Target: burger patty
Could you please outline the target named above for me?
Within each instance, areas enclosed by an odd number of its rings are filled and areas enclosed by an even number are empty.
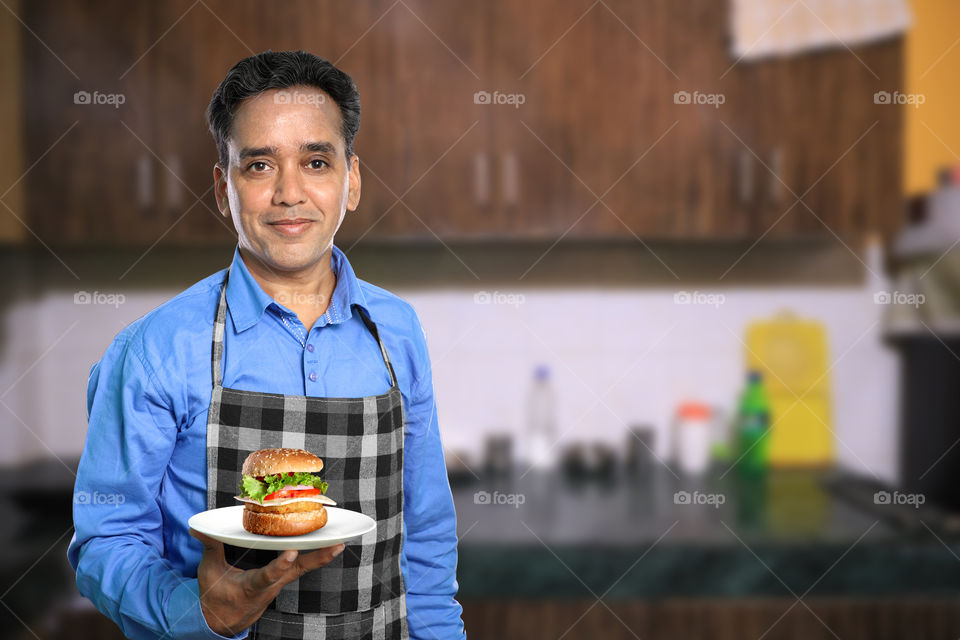
[[[324,505],[320,502],[308,501],[300,501],[278,506],[269,506],[248,502],[245,503],[247,509],[258,512],[277,514],[303,512],[323,509]]]

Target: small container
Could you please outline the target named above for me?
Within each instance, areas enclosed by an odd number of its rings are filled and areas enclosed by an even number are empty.
[[[495,433],[488,436],[486,440],[484,463],[487,475],[491,477],[507,477],[513,474],[513,439],[511,435],[506,433]]]
[[[686,475],[697,476],[704,474],[710,466],[710,452],[713,435],[713,410],[707,405],[699,402],[689,401],[680,404],[677,408],[675,415],[674,428],[674,457],[680,471]]]
[[[649,425],[635,425],[630,428],[626,439],[624,468],[628,476],[643,476],[649,473],[653,466],[655,458],[654,450],[655,440],[655,429]]]

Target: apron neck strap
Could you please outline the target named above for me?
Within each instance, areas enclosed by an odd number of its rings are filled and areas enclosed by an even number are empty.
[[[224,340],[226,312],[227,307],[226,298],[226,292],[229,275],[229,270],[224,279],[220,294],[214,326],[212,356],[212,369],[213,387],[222,387],[222,364],[224,348]],[[375,323],[368,317],[366,313],[358,304],[353,307],[358,312],[365,325],[376,340],[389,373],[392,387],[398,387],[394,369],[390,360]]]

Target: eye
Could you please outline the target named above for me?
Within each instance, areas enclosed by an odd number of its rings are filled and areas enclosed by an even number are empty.
[[[256,161],[248,165],[248,169],[254,169],[255,171],[259,171],[264,170],[267,166],[265,162],[260,161]]]
[[[309,164],[312,169],[318,170],[322,168],[327,165],[326,161],[318,158],[316,159],[312,159]]]

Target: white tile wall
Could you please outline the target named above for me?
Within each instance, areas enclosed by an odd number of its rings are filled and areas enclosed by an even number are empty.
[[[815,318],[827,326],[833,371],[829,374],[834,395],[833,422],[837,440],[837,457],[844,465],[893,480],[896,472],[897,392],[895,355],[880,343],[880,308],[873,303],[873,288],[792,290],[712,289],[726,298],[718,308],[674,304],[674,291],[614,290],[603,292],[515,290],[525,298],[522,305],[475,304],[472,291],[410,292],[404,296],[416,306],[425,327],[432,356],[441,428],[447,446],[479,455],[486,434],[506,428],[519,433],[523,425],[525,400],[534,365],[542,362],[552,367],[558,400],[558,426],[561,444],[587,438],[622,444],[627,426],[641,422],[657,428],[657,454],[669,455],[669,422],[676,403],[685,398],[701,399],[727,412],[732,411],[744,377],[744,347],[740,341],[749,323],[789,307],[802,316]]]

